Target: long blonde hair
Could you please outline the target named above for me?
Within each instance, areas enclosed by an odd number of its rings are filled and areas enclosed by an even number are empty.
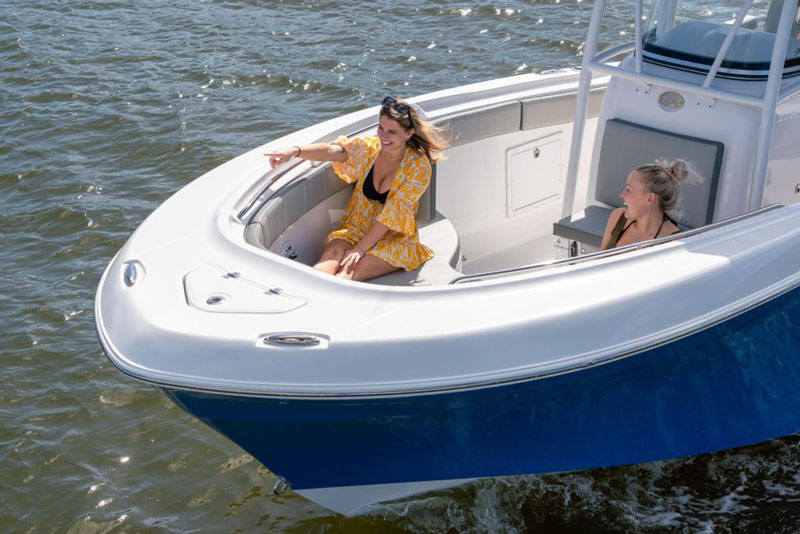
[[[446,158],[442,153],[450,144],[442,135],[443,130],[420,116],[416,108],[405,100],[395,98],[395,102],[386,106],[381,106],[379,117],[387,117],[398,122],[405,130],[414,129],[414,134],[408,139],[407,144],[416,151],[424,154],[432,162],[437,162]],[[397,104],[405,105],[409,109],[408,113],[399,113],[396,108]]]

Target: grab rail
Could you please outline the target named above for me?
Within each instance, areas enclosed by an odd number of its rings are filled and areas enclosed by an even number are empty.
[[[596,55],[595,60],[598,62],[602,63],[616,56],[624,54],[634,50],[636,47],[634,40],[629,42],[620,44],[604,50]]]
[[[312,168],[325,162],[297,159],[297,160],[269,170],[257,181],[267,180],[257,190],[236,214],[240,222],[246,223],[252,214],[253,208],[256,204],[261,205],[267,199],[263,197],[269,189],[273,185],[282,177],[299,166],[307,163]],[[308,143],[329,143],[341,135],[352,137],[359,135],[377,126],[379,122],[373,117],[361,119],[345,127],[331,132],[320,138],[311,141]],[[377,116],[377,108],[374,116]]]
[[[292,163],[272,169],[262,176],[259,180],[267,180],[263,186],[259,187],[257,191],[237,214],[237,218],[242,222],[246,222],[246,216],[256,203],[261,200],[264,194],[268,189],[282,177],[289,172],[307,161],[308,160],[298,160]]]
[[[702,85],[703,88],[710,88],[732,43],[742,24],[748,11],[752,5],[753,0],[745,0],[725,38],[711,67]]]
[[[709,225],[656,239],[607,250],[602,250],[581,256],[561,259],[526,266],[461,276],[451,280],[448,285],[453,285],[468,282],[480,281],[518,274],[558,267],[564,265],[572,265],[582,263],[646,248],[689,237],[735,223],[785,206],[782,204],[774,204],[763,208]]]

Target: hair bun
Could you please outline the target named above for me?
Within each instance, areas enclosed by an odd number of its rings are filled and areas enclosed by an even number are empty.
[[[689,170],[686,161],[682,159],[679,159],[672,162],[672,163],[667,170],[668,174],[675,180],[678,182],[681,182],[687,179],[689,175]]]

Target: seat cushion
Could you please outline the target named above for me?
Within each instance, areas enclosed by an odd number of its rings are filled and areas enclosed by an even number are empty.
[[[402,286],[417,286],[446,285],[454,278],[462,274],[456,270],[460,254],[460,243],[456,229],[450,221],[437,213],[437,218],[431,223],[419,229],[420,242],[434,250],[434,258],[425,263],[417,269],[412,271],[398,271],[370,280],[370,283],[385,285]]]
[[[578,241],[584,244],[599,248],[601,244],[608,218],[613,210],[609,208],[592,205],[579,212],[566,217],[554,223],[553,234],[568,239]]]
[[[722,143],[653,128],[618,119],[606,121],[599,158],[595,194],[595,200],[613,207],[623,206],[620,195],[630,172],[640,165],[652,163],[658,158],[669,160],[684,159],[701,179],[698,183],[682,182],[681,187],[681,200],[673,217],[685,227],[694,228],[712,223],[724,147]]]

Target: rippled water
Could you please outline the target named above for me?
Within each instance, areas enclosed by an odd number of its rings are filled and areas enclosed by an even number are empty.
[[[435,1],[234,1],[196,2],[35,0],[0,4],[0,220],[3,312],[0,380],[0,531],[29,533],[236,532],[608,532],[737,531],[792,532],[800,530],[800,469],[798,436],[726,453],[633,467],[487,481],[377,507],[360,517],[345,520],[294,495],[272,496],[273,475],[233,445],[175,407],[158,392],[122,376],[108,364],[95,337],[92,314],[94,290],[106,264],[140,222],[169,195],[202,173],[246,150],[301,127],[375,103],[386,94],[409,96],[485,79],[577,64],[591,2],[574,0],[511,0],[495,3]],[[612,43],[631,30],[612,15],[604,39]]]

